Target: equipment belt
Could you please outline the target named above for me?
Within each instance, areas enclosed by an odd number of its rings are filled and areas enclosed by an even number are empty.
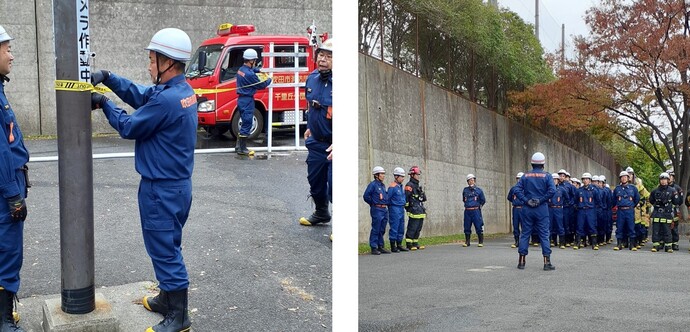
[[[550,204],[549,208],[562,208],[562,206],[551,206]]]
[[[623,207],[619,207],[619,209],[624,210],[631,209],[634,207],[625,206],[621,206]]]
[[[379,204],[375,204],[374,206],[376,207],[383,208],[387,208],[387,205]]]
[[[523,207],[521,206],[513,206],[514,208],[518,208],[519,209]]]
[[[470,207],[468,208],[464,209],[466,210],[475,210],[480,208],[478,207]]]

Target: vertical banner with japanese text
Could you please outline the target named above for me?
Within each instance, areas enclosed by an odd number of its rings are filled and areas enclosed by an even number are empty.
[[[78,56],[79,80],[83,82],[90,82],[90,44],[89,21],[89,0],[76,0],[77,18],[77,34]]]

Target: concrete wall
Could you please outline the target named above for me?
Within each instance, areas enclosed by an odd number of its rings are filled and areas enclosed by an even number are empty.
[[[189,33],[193,46],[214,35],[219,23],[254,24],[258,34],[306,34],[306,28],[314,20],[320,33],[332,30],[332,16],[331,1],[315,0],[288,1],[276,0],[213,0],[156,0],[120,1],[90,0],[90,18],[91,50],[97,54],[94,68],[110,70],[142,84],[150,84],[147,72],[148,54],[144,49],[155,32],[165,27],[177,27]],[[16,58],[10,75],[11,81],[6,87],[8,98],[16,113],[25,135],[56,135],[55,93],[53,88],[55,76],[55,56],[52,1],[47,0],[0,1],[0,22],[15,39],[12,43],[13,53]],[[101,112],[94,112],[93,133],[112,132]]]
[[[561,139],[566,145],[422,80],[373,58],[359,54],[359,192],[363,193],[372,178],[370,170],[378,164],[387,170],[386,185],[393,181],[392,171],[397,165],[407,170],[413,165],[419,165],[422,171],[421,182],[427,195],[427,216],[421,236],[445,235],[462,233],[463,210],[461,193],[466,184],[465,178],[468,173],[476,174],[477,185],[484,190],[487,201],[483,211],[486,233],[510,233],[510,206],[506,199],[507,193],[514,183],[517,172],[527,170],[532,152],[541,151],[547,156],[546,170],[552,172],[564,168],[578,178],[584,172],[603,174],[610,180],[616,169],[615,161],[600,145],[589,138],[562,134]],[[360,198],[359,211],[359,242],[367,242],[371,226],[368,206]]]

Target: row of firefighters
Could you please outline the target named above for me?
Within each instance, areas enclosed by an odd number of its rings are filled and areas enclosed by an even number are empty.
[[[632,168],[619,173],[619,184],[613,189],[607,184],[605,176],[593,176],[589,173],[582,174],[581,179],[572,177],[564,168],[552,174],[556,192],[548,201],[549,209],[551,244],[556,247],[577,249],[590,246],[594,250],[613,241],[614,223],[616,245],[613,250],[626,248],[637,252],[647,241],[651,221],[653,252],[660,251],[672,252],[678,249],[679,236],[678,231],[679,207],[683,202],[683,191],[674,181],[673,170],[668,170],[659,175],[659,184],[650,194]],[[369,205],[372,224],[369,241],[372,254],[390,253],[384,248],[383,236],[387,225],[390,221],[389,235],[391,251],[396,252],[420,249],[419,238],[426,212],[424,205],[426,196],[419,182],[421,172],[418,166],[411,167],[408,173],[410,179],[406,186],[402,185],[406,174],[402,168],[396,167],[393,173],[395,179],[387,189],[384,183],[385,170],[377,165],[372,171],[374,179],[366,188],[362,199]],[[465,210],[464,230],[466,241],[463,246],[470,246],[470,230],[473,225],[478,236],[479,246],[483,246],[483,223],[481,209],[486,201],[482,190],[475,185],[476,177],[470,173],[467,177],[468,186],[462,191]],[[526,203],[518,199],[513,185],[507,196],[512,205],[512,220],[514,240],[513,249],[518,246],[521,227],[521,210]],[[406,233],[404,218],[406,213],[409,218]],[[521,171],[516,177],[518,181],[524,175]],[[406,246],[402,247],[403,233],[405,238]],[[531,243],[537,244],[536,233]],[[685,204],[690,207],[690,196]]]
[[[633,169],[630,167],[619,173],[620,183],[613,189],[607,184],[605,176],[593,176],[589,173],[582,174],[581,179],[571,178],[569,173],[562,169],[552,175],[557,191],[549,201],[551,245],[563,249],[570,247],[577,249],[590,246],[593,250],[597,250],[602,246],[613,242],[613,226],[616,225],[615,238],[617,243],[613,250],[620,250],[626,248],[635,251],[639,249],[647,242],[650,224],[652,228],[652,252],[662,251],[671,252],[678,249],[679,236],[678,231],[679,207],[683,202],[683,191],[674,181],[674,175],[672,169],[659,174],[659,184],[651,193],[645,188],[641,179],[636,177]],[[521,210],[525,203],[519,201],[514,193],[515,186],[510,190],[507,199],[513,204],[513,231],[515,242],[511,247],[517,247],[520,233]],[[530,244],[538,242],[534,233]],[[524,175],[518,172],[516,179],[520,179]],[[690,206],[690,201],[686,201],[686,205]]]

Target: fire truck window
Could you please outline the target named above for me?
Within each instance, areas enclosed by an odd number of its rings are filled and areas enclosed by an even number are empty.
[[[218,61],[222,51],[222,45],[209,45],[200,47],[194,55],[187,68],[186,73],[186,77],[197,77],[208,76],[213,74],[218,63]]]
[[[221,69],[221,74],[220,81],[224,82],[235,78],[237,72],[244,62],[243,58],[243,54],[246,48],[236,48],[230,50],[226,55],[223,61]],[[258,54],[259,58],[261,58],[261,48],[254,47]]]
[[[275,57],[275,67],[278,68],[294,67],[294,57]],[[289,46],[275,46],[275,53],[294,53],[294,44]],[[299,57],[299,67],[307,67],[307,62],[306,57]],[[306,46],[298,46],[298,51],[301,53],[306,53]]]

